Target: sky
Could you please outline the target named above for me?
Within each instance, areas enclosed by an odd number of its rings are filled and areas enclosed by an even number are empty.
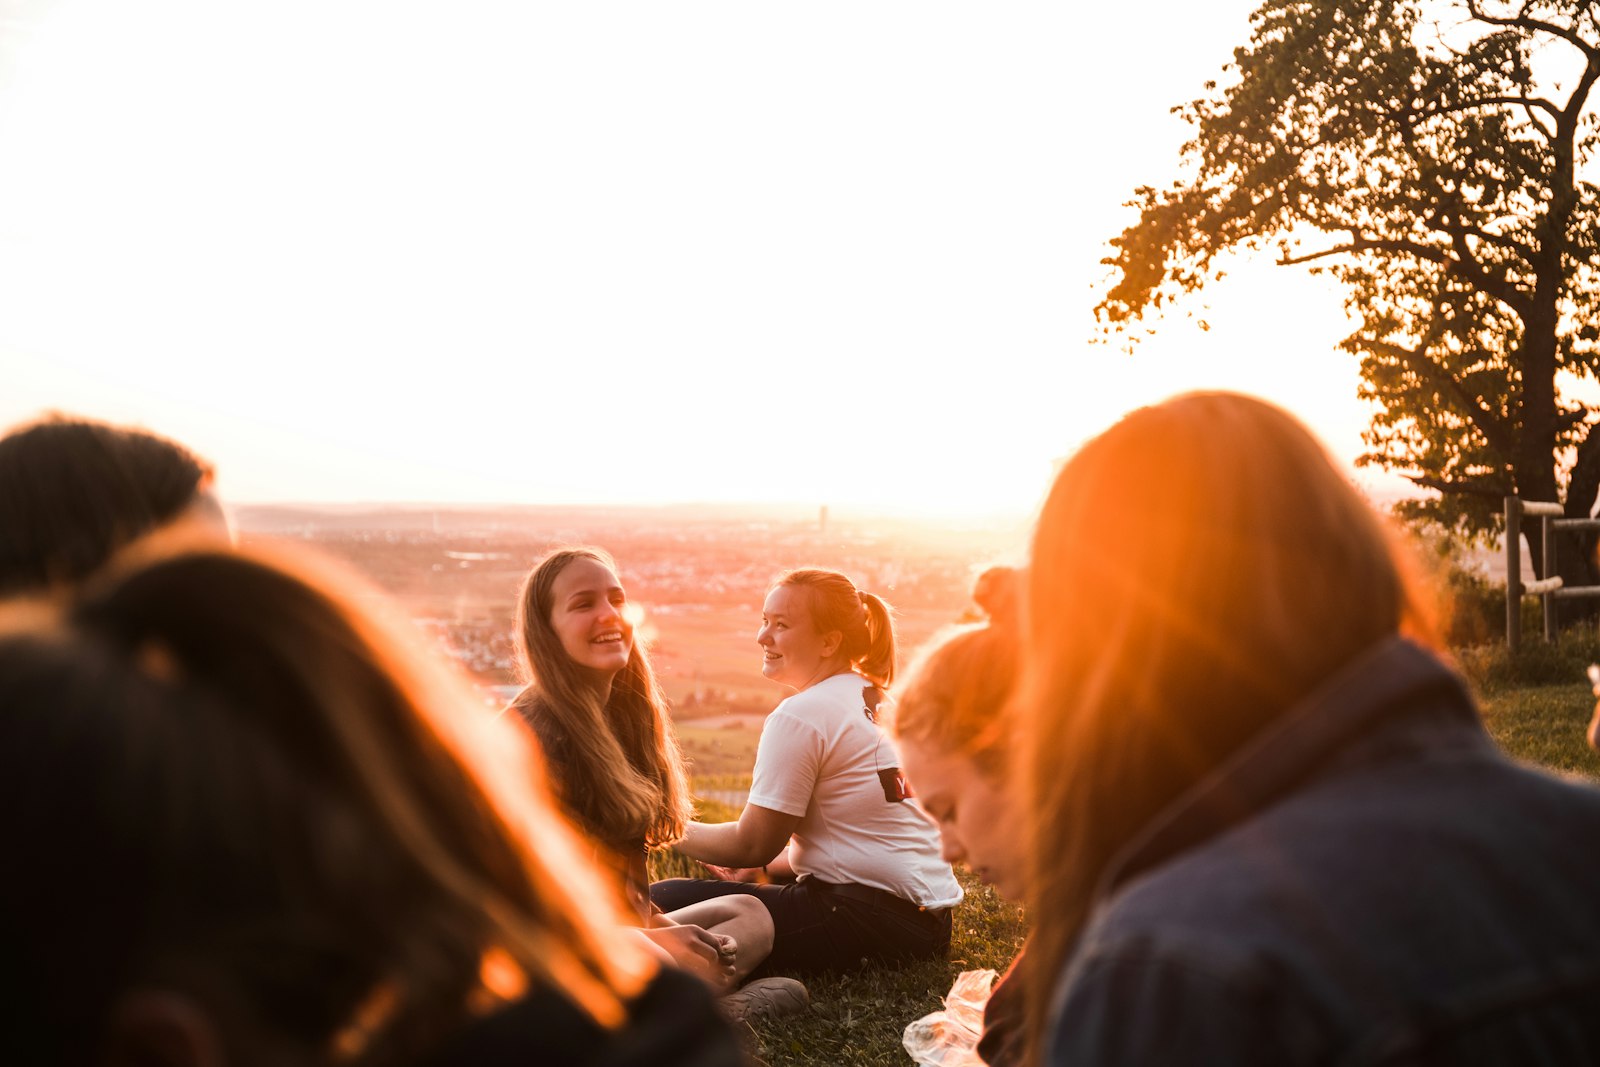
[[[1247,33],[1248,3],[1101,5],[868,0],[785,5],[720,2],[454,3],[0,0],[0,428],[54,409],[145,426],[183,441],[215,463],[226,500],[565,503],[789,502],[950,516],[1031,511],[1060,458],[1129,409],[1190,388],[1238,388],[1276,400],[1308,421],[1343,463],[1361,452],[1356,362],[1333,347],[1349,330],[1336,289],[1298,273],[1250,261],[1184,307],[1133,353],[1097,343],[1092,314],[1106,242],[1130,220],[1123,205],[1137,184],[1170,181],[1184,130],[1168,109],[1197,95]],[[1397,479],[1353,474],[1378,496],[1396,491]]]

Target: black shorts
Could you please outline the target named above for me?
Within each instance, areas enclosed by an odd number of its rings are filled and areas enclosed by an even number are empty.
[[[751,894],[761,900],[773,918],[775,930],[774,950],[752,976],[805,974],[826,971],[851,971],[874,965],[895,966],[949,956],[952,908],[925,909],[881,890],[847,886],[833,886],[805,876],[796,882],[783,884],[738,883],[704,879],[669,879],[651,884],[651,901],[668,913],[706,899],[733,894]]]

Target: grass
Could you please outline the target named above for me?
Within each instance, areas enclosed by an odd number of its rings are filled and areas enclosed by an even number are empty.
[[[1484,693],[1480,698],[1485,725],[1504,750],[1515,758],[1540,765],[1558,773],[1579,775],[1600,780],[1600,755],[1586,746],[1585,733],[1596,701],[1588,685],[1584,684],[1548,685]]]
[[[714,778],[720,779],[744,776],[744,786],[748,788],[748,776],[754,762],[756,746],[760,733],[759,728],[700,725],[696,719],[675,724],[675,732],[696,784],[701,785]],[[736,788],[730,785],[716,788]]]
[[[755,1057],[771,1067],[833,1067],[846,1064],[903,1067],[911,1063],[900,1042],[905,1028],[912,1021],[939,1008],[958,971],[988,968],[1003,972],[1022,944],[1026,929],[1020,909],[1008,903],[964,872],[958,872],[968,896],[956,911],[950,959],[897,970],[874,970],[807,980],[812,999],[811,1011],[798,1016],[749,1024],[748,1043]]]
[[[898,970],[878,970],[808,979],[812,1010],[797,1017],[746,1024],[746,1044],[755,1060],[767,1067],[908,1067],[911,1061],[900,1043],[906,1025],[939,1007],[958,971],[987,968],[1003,972],[1024,940],[1026,926],[1021,912],[963,871],[957,871],[968,896],[956,911],[951,959]],[[1487,729],[1511,756],[1560,772],[1600,780],[1600,756],[1588,748],[1583,735],[1595,703],[1587,682],[1556,682],[1549,679],[1581,677],[1581,664],[1598,657],[1583,649],[1532,653],[1542,659],[1509,663],[1492,653],[1462,654],[1462,665],[1474,679]],[[653,877],[700,876],[698,865],[670,851],[654,858]],[[718,773],[697,785],[710,789],[747,784],[725,759],[707,760]],[[702,819],[720,821],[737,817],[737,809],[703,799],[699,804]]]
[[[1456,660],[1476,691],[1486,728],[1510,756],[1562,773],[1600,779],[1600,756],[1588,747],[1584,736],[1596,702],[1584,673],[1586,665],[1600,660],[1600,641],[1592,630],[1564,632],[1557,644],[1548,644],[1538,637],[1526,635],[1523,649],[1512,658],[1500,642],[1455,651]]]
[[[1024,941],[1026,927],[1021,909],[1007,902],[963,870],[957,871],[967,897],[956,910],[950,959],[895,970],[879,969],[806,979],[811,998],[811,1011],[793,1017],[742,1024],[744,1042],[756,1063],[774,1067],[836,1067],[843,1065],[908,1067],[911,1062],[900,1041],[908,1023],[942,1007],[941,1000],[960,971],[988,968],[1003,973]],[[698,866],[671,851],[653,858],[652,877],[701,876]],[[724,813],[703,811],[703,818],[720,818]]]

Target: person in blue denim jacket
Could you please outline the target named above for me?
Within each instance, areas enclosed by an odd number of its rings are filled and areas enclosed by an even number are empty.
[[[1428,606],[1398,541],[1301,423],[1275,406],[1238,394],[1190,394],[1133,413],[1081,449],[1061,470],[1038,520],[1030,562],[1019,716],[1025,807],[1031,814],[1030,1024],[1040,1064],[1600,1064],[1600,790],[1513,763],[1488,739],[1468,690],[1434,650]]]

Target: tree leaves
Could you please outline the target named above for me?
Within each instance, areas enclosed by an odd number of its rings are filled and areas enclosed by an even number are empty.
[[[1107,334],[1121,334],[1212,279],[1214,259],[1226,251],[1274,249],[1280,262],[1313,264],[1343,285],[1355,329],[1342,345],[1361,361],[1362,395],[1377,405],[1363,461],[1402,472],[1442,495],[1421,505],[1433,518],[1466,534],[1492,531],[1499,509],[1487,503],[1504,491],[1555,500],[1575,447],[1586,436],[1588,412],[1556,394],[1557,370],[1600,378],[1600,189],[1578,169],[1600,138],[1591,97],[1600,73],[1600,3],[1551,0],[1517,2],[1371,0],[1274,2],[1251,15],[1252,35],[1202,97],[1177,109],[1194,129],[1173,185],[1134,190],[1138,220],[1110,242],[1110,280],[1095,313]],[[1560,54],[1564,89],[1542,76]],[[1588,514],[1594,499],[1570,501],[1573,514]]]

